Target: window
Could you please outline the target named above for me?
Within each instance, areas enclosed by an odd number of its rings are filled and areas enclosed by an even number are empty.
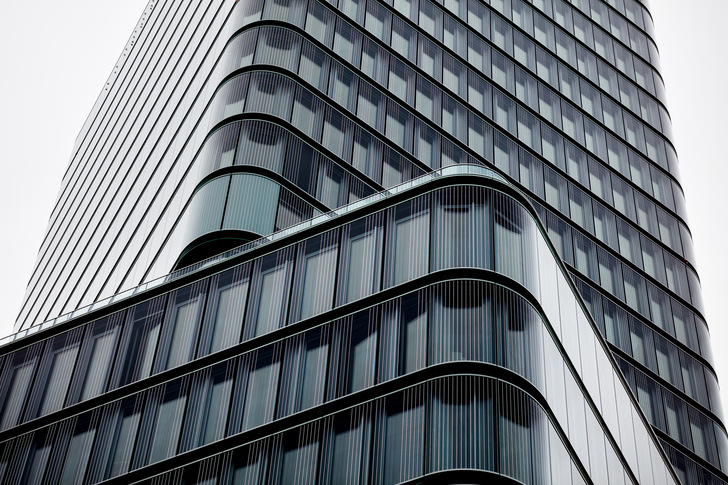
[[[382,325],[378,363],[378,383],[421,369],[426,365],[427,349],[427,322],[428,290],[423,290],[416,293],[412,293],[394,301],[386,303],[383,307]]]
[[[251,292],[251,300],[248,311],[246,330],[246,338],[252,338],[267,333],[283,326],[286,318],[286,312],[293,260],[291,247],[254,261],[253,280]]]
[[[59,482],[62,485],[71,485],[79,483],[83,483],[84,480],[96,433],[96,424],[94,421],[92,413],[88,413],[79,417],[72,435],[68,444],[64,463]]]
[[[221,439],[226,435],[228,414],[233,387],[235,366],[232,360],[203,370],[193,376],[193,390],[191,394],[193,400],[187,408],[187,414],[185,420],[185,429],[180,447],[180,453]]]
[[[333,370],[335,376],[338,372],[338,395],[344,395],[364,389],[371,386],[375,383],[375,371],[377,340],[377,330],[378,310],[367,310],[341,320],[337,326],[336,331],[340,340],[340,352],[338,369]]]
[[[147,463],[151,464],[176,454],[182,427],[182,418],[187,402],[187,390],[186,381],[176,380],[151,391],[147,409],[152,421],[151,425],[149,445],[149,457]]]
[[[333,50],[351,64],[359,58],[362,39],[362,35],[359,30],[353,27],[347,22],[339,17],[334,34]],[[356,0],[344,0],[344,3],[352,3]],[[359,6],[357,2],[357,8]]]
[[[116,348],[121,331],[123,322],[124,312],[120,312],[89,325],[84,339],[77,367],[73,395],[70,402],[79,402],[96,396],[105,391],[107,385]]]
[[[238,373],[240,385],[236,390],[236,395],[233,399],[233,407],[231,411],[232,421],[230,426],[232,434],[250,429],[271,421],[274,417],[275,405],[280,369],[280,345],[272,345],[246,355],[241,359]]]
[[[330,58],[322,51],[308,42],[304,42],[300,62],[299,73],[301,77],[319,90],[326,91],[326,82],[328,78],[329,64]],[[313,5],[321,5],[314,2]]]
[[[363,40],[362,50],[361,69],[364,73],[373,79],[378,83],[382,85],[386,84],[386,79],[388,71],[388,53],[376,43],[365,36]]]
[[[383,240],[383,218],[380,212],[364,219],[358,220],[342,229],[342,248],[340,264],[339,305],[359,299],[372,294],[379,289],[381,270],[381,260]]]
[[[308,240],[299,246],[298,264],[296,272],[296,287],[294,291],[295,314],[292,321],[301,320],[328,310],[332,307],[334,290],[336,265],[338,253],[338,231],[334,230]]]
[[[163,316],[164,304],[164,296],[154,300],[137,305],[127,313],[127,320],[124,326],[124,334],[121,346],[121,364],[118,368],[117,388],[149,376],[151,371],[153,360]]]
[[[249,265],[245,264],[234,268],[212,278],[210,288],[208,307],[205,319],[206,325],[201,338],[199,354],[206,355],[237,344],[241,338],[241,332],[249,285]]]
[[[296,95],[294,99],[292,118],[292,124],[314,139],[319,139],[321,135],[321,128],[323,120],[325,104],[318,97],[313,95],[310,91],[298,86],[296,90]]]
[[[271,482],[281,485],[285,485],[297,483],[315,483],[317,470],[316,463],[319,456],[319,433],[317,424],[309,424],[282,434],[282,444],[279,450],[280,458],[273,463],[280,463],[280,470],[271,470],[272,475]]]
[[[4,378],[0,400],[2,401],[0,425],[0,429],[4,430],[16,425],[20,417],[28,394],[30,390],[30,386],[41,352],[42,342],[33,346],[19,350],[7,357],[3,371]]]
[[[263,27],[260,32],[256,46],[255,60],[256,64],[271,64],[283,67],[289,70],[295,70],[298,65],[298,60],[301,47],[301,36],[291,31],[279,28]],[[275,2],[268,2],[267,5],[274,5]],[[293,4],[296,2],[289,2]]]
[[[465,360],[483,362],[493,362],[493,321],[490,295],[483,291],[482,284],[464,281],[437,285],[431,289],[429,296],[431,301],[430,308],[431,328],[429,348],[429,361],[433,364]]]
[[[428,438],[429,458],[428,472],[453,469],[468,469],[495,470],[494,458],[495,454],[493,411],[494,405],[491,386],[485,381],[468,377],[457,377],[451,384],[440,381],[434,381],[429,415]]]
[[[371,433],[371,418],[368,412],[360,408],[336,415],[332,428],[330,440],[331,444],[322,455],[322,474],[324,478],[323,482],[335,484],[354,483],[364,483],[368,473],[368,466],[370,462],[369,442]]]
[[[321,404],[324,399],[324,391],[326,384],[326,372],[329,355],[330,326],[312,330],[303,335],[296,336],[287,340],[284,358],[284,377],[278,407],[278,416],[282,417]]]
[[[423,474],[424,440],[424,406],[422,393],[415,388],[404,392],[404,395],[398,395],[389,397],[386,402],[386,410],[381,419],[380,427],[377,428],[378,432],[374,439],[377,457],[375,473],[382,478],[382,483],[386,485],[403,482]]]
[[[329,83],[329,96],[336,102],[353,113],[355,107],[358,77],[354,75],[352,71],[344,67],[339,63],[334,61],[332,64]],[[338,154],[341,152],[333,150]]]
[[[429,210],[429,202],[427,197],[422,197],[400,204],[388,211],[388,224],[389,228],[386,246],[385,277],[385,287],[389,287],[412,279],[425,274],[429,265],[429,227],[430,223]]]
[[[204,306],[204,299],[206,291],[206,282],[194,284],[173,292],[169,296],[163,341],[166,348],[160,349],[156,366],[158,371],[175,367],[187,362],[194,357],[194,352],[197,341],[198,328]]]
[[[493,202],[494,208],[494,238],[495,270],[512,278],[519,282],[528,286],[526,280],[526,274],[531,271],[526,267],[531,264],[535,251],[531,246],[530,224],[532,223],[519,204],[511,199],[504,196],[498,195]]]
[[[377,89],[368,83],[362,82],[361,81],[358,96],[357,114],[359,118],[377,131],[382,131],[384,127],[384,116],[386,105],[386,97]]]
[[[433,223],[433,270],[458,267],[492,268],[491,225],[491,213],[489,192],[481,189],[460,187],[453,189],[442,189],[435,193],[435,215]]]
[[[391,94],[406,102],[410,106],[414,100],[415,72],[397,59],[393,58],[390,61],[390,65],[388,89]]]
[[[31,418],[42,416],[62,408],[65,402],[70,382],[80,345],[82,329],[76,329],[65,333],[47,342],[33,389],[33,397],[28,406],[27,417]]]
[[[97,453],[104,453],[100,458],[101,464],[104,464],[103,478],[111,478],[125,473],[130,469],[137,433],[139,427],[141,414],[141,395],[135,395],[123,400],[119,406],[114,406],[109,409],[109,414],[101,418],[112,424],[95,447]],[[109,447],[108,456],[103,452]]]

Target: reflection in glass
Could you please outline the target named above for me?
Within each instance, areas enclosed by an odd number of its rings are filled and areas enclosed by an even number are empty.
[[[464,360],[470,360],[484,362],[493,362],[493,321],[490,295],[475,290],[481,286],[476,283],[465,281],[456,281],[449,284],[433,288],[430,298],[431,306],[430,310],[432,330],[430,338],[430,362],[435,363]]]
[[[342,249],[340,265],[339,303],[342,304],[359,299],[372,294],[379,289],[381,266],[381,252],[383,233],[383,216],[379,213],[345,226],[342,231]]]
[[[257,260],[254,265],[253,275],[253,283],[251,291],[251,304],[249,308],[246,328],[247,338],[262,335],[283,326],[285,320],[288,297],[288,288],[293,264],[291,247]]]
[[[369,452],[371,428],[370,410],[368,406],[363,408],[359,407],[349,412],[341,413],[335,417],[329,439],[329,446],[323,450],[322,465],[323,482],[334,484],[357,483],[367,483],[367,477],[369,470]]]
[[[79,402],[101,394],[105,389],[110,367],[113,357],[113,352],[118,334],[119,329],[116,325],[112,326],[103,325],[100,329],[89,336],[92,343],[90,345],[90,353],[86,365],[80,369],[86,369],[84,381],[80,395]],[[95,331],[99,325],[95,325]]]
[[[141,400],[137,394],[113,406],[106,418],[112,418],[112,426],[107,432],[104,442],[108,444],[108,454],[100,458],[107,458],[105,468],[104,478],[110,478],[127,472],[130,468],[135,442],[141,414]],[[99,453],[106,450],[102,447],[97,447]]]
[[[163,315],[164,303],[164,296],[138,305],[128,313],[124,338],[121,348],[121,365],[119,369],[118,386],[119,387],[149,376],[156,347]]]
[[[87,413],[79,418],[72,436],[69,442],[64,464],[59,483],[63,485],[83,484],[96,433],[96,424],[92,422],[91,413]]]
[[[421,197],[399,205],[388,212],[388,228],[387,253],[385,265],[385,281],[387,287],[401,283],[426,274],[428,269],[429,249],[429,199],[425,197]]]
[[[7,359],[6,368],[3,372],[4,378],[2,390],[0,397],[2,401],[0,425],[0,429],[4,430],[17,424],[22,412],[25,401],[30,389],[30,384],[41,350],[41,344],[17,351]]]
[[[169,342],[166,358],[166,362],[162,363],[162,369],[169,369],[187,362],[193,358],[198,330],[198,324],[201,316],[206,288],[206,281],[201,284],[194,284],[171,294],[168,306],[166,326],[166,334],[172,333],[164,339]]]
[[[211,281],[209,301],[205,321],[206,325],[200,343],[200,355],[206,355],[236,344],[240,341],[242,324],[247,298],[249,282],[249,265],[245,264],[234,268],[214,277]]]
[[[433,227],[433,270],[460,267],[492,268],[492,262],[491,218],[490,199],[488,191],[479,188],[459,187],[455,189],[442,189],[436,193]]]
[[[495,425],[493,418],[494,404],[492,394],[494,390],[491,383],[473,377],[455,377],[448,383],[435,381],[432,385],[434,391],[431,399],[431,408],[429,414],[429,449],[428,472],[452,469],[463,469],[496,470],[494,459],[495,451],[494,435]],[[534,450],[537,454],[542,450]]]
[[[182,426],[182,420],[187,400],[187,393],[185,381],[176,380],[159,389],[152,390],[152,394],[161,394],[158,398],[151,397],[148,407],[148,412],[156,415],[153,419],[151,440],[148,463],[154,463],[177,453],[177,448]]]
[[[238,373],[241,384],[237,390],[233,400],[233,408],[231,412],[232,419],[230,426],[232,434],[248,430],[272,420],[275,412],[275,400],[278,388],[278,383],[280,371],[280,346],[276,345],[246,355],[241,360]]]
[[[381,440],[378,445],[380,457],[376,471],[379,483],[388,485],[402,482],[423,474],[424,442],[424,393],[422,389],[415,388],[406,390],[403,394],[392,396],[386,400],[386,409],[379,425]]]
[[[30,417],[42,416],[59,409],[64,405],[80,345],[81,329],[76,329],[59,336],[48,342],[42,364],[34,387],[34,399],[28,412]]]
[[[298,258],[298,264],[296,272],[296,287],[294,288],[295,314],[291,320],[295,321],[328,311],[333,305],[334,288],[338,250],[338,231],[331,231],[306,241],[300,247]]]

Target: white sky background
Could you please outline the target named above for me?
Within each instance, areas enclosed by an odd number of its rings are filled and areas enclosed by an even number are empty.
[[[4,2],[0,16],[0,167],[0,337],[11,333],[75,139],[147,3],[143,0],[101,2],[88,0],[37,0],[32,2]],[[728,330],[726,311],[721,311],[726,295],[724,280],[728,274],[728,260],[725,249],[728,239],[727,219],[724,213],[728,183],[728,171],[720,143],[727,139],[728,96],[724,93],[728,72],[726,65],[728,46],[724,22],[728,15],[728,2],[717,0],[651,0],[668,97],[668,108],[674,121],[675,142],[681,165],[681,178],[686,195],[690,226],[695,240],[698,270],[701,278],[708,322],[711,330],[716,369],[723,384],[723,402],[728,405]]]

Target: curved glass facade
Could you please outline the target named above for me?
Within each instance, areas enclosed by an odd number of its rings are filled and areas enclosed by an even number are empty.
[[[521,196],[502,182],[477,175],[483,168],[447,171],[383,200],[374,195],[344,215],[317,226],[307,235],[295,230],[280,242],[301,240],[272,251],[273,242],[256,248],[264,253],[217,273],[36,343],[37,353],[22,348],[4,357],[8,393],[2,419],[5,438],[25,432],[3,443],[7,470],[24,470],[40,439],[48,453],[64,455],[68,442],[49,430],[57,427],[92,426],[94,449],[73,472],[94,481],[126,473],[124,481],[149,473],[148,465],[173,460],[176,453],[198,448],[218,440],[245,443],[256,429],[307,423],[305,411],[318,409],[338,423],[342,407],[371,423],[358,439],[384,444],[363,460],[353,482],[397,483],[444,470],[464,468],[499,473],[525,483],[582,482],[590,477],[610,476],[608,483],[664,483],[675,478],[630,393],[539,224]],[[272,465],[265,473],[295,477],[318,473],[309,467]],[[340,473],[325,454],[308,450],[323,469],[334,466],[324,483],[339,483]],[[468,432],[443,430],[470,414],[484,423]],[[15,385],[19,370],[36,379],[35,392],[25,394]],[[410,433],[429,435],[427,450],[409,449]],[[120,444],[113,436],[126,421],[131,427]],[[385,267],[379,276],[367,274],[370,267]],[[285,446],[303,447],[300,435]],[[25,475],[10,474],[8,480],[26,480]],[[465,447],[451,455],[441,450]],[[567,463],[552,471],[551,462]]]
[[[154,0],[79,136],[15,328],[21,332],[0,349],[0,471],[4,482],[124,483],[160,480],[199,483],[458,483],[499,480],[503,483],[728,483],[728,446],[684,204],[649,8],[638,0],[225,0],[187,4]],[[261,238],[207,260],[213,249]]]

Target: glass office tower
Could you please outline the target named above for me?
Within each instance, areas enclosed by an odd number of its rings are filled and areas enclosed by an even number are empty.
[[[0,349],[0,481],[7,483],[352,483],[699,484],[728,483],[727,440],[693,258],[649,10],[638,0],[218,0],[209,2],[150,1],[78,138],[15,329]]]

